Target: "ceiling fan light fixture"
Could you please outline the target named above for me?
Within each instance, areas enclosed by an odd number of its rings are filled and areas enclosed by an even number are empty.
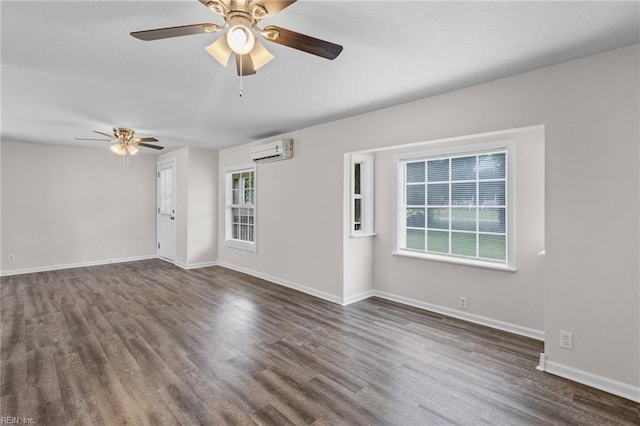
[[[248,28],[243,25],[235,25],[229,29],[226,35],[228,45],[235,54],[244,55],[250,52],[255,45],[255,37],[249,28]]]
[[[139,150],[135,145],[136,144],[128,144],[126,148],[130,156],[131,155],[135,155]]]
[[[232,52],[227,42],[226,37],[218,37],[218,39],[213,43],[204,49],[222,65],[226,67]]]
[[[127,155],[126,154],[126,151],[122,143],[116,143],[110,147],[111,151],[118,155],[123,156]]]

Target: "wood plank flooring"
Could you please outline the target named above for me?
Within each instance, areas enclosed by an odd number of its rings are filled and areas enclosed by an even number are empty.
[[[623,425],[640,424],[639,404],[534,370],[543,344],[532,340],[374,298],[343,307],[217,266],[187,271],[158,260],[145,261],[7,277],[1,279],[1,395],[0,416],[27,418],[39,425],[199,425],[292,425]]]

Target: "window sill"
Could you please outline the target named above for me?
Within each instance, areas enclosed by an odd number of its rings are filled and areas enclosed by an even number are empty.
[[[224,244],[225,246],[236,249],[252,252],[257,252],[257,248],[255,244],[253,243],[246,243],[238,241],[230,240],[226,240]]]
[[[478,260],[458,258],[446,256],[441,256],[432,254],[400,250],[391,252],[392,255],[396,256],[413,258],[425,260],[431,260],[446,263],[457,264],[467,266],[484,268],[510,272],[517,272],[517,268],[513,266],[502,264],[500,264]]]
[[[375,232],[373,233],[353,233],[349,235],[349,238],[356,238],[369,237],[373,237],[377,235]]]

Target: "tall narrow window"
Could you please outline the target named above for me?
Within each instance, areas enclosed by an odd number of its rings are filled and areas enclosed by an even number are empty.
[[[351,191],[351,230],[350,232],[352,236],[364,236],[373,235],[374,231],[374,220],[373,187],[374,173],[373,169],[374,161],[374,157],[370,155],[351,154],[351,176],[350,181]]]
[[[353,229],[354,233],[362,230],[362,203],[361,180],[361,175],[362,163],[354,163],[353,167]]]
[[[454,155],[442,155],[411,158],[399,161],[399,177],[403,193],[398,208],[398,251],[403,252],[423,253],[426,257],[455,259],[461,263],[513,266],[513,227],[513,206],[509,194],[508,149],[504,147],[476,152],[459,152]]]
[[[158,213],[170,215],[174,213],[173,205],[174,195],[174,189],[175,185],[173,181],[173,177],[174,173],[173,168],[163,168],[158,172],[159,176],[159,209]]]
[[[228,170],[226,177],[226,244],[232,246],[242,249],[256,251],[256,227],[255,214],[256,210],[255,205],[256,188],[255,183],[255,167],[251,167],[242,169]]]

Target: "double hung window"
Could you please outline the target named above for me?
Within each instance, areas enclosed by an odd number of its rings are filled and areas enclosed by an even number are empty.
[[[227,171],[226,176],[226,244],[238,248],[256,251],[256,213],[255,198],[256,194],[255,175],[255,167]]]

